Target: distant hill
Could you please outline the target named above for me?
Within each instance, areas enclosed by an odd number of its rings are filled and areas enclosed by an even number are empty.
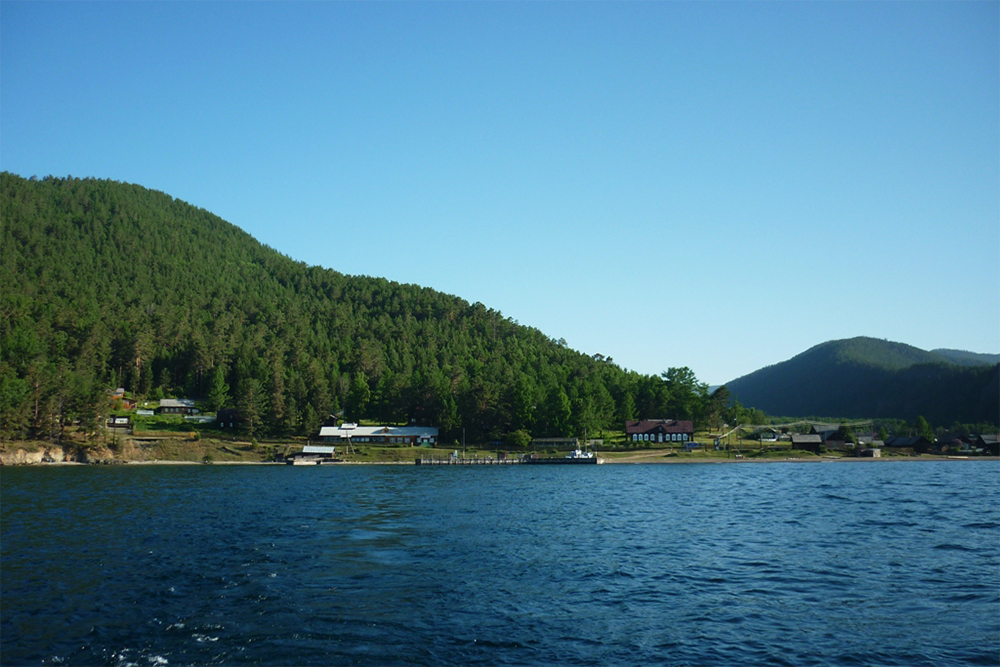
[[[943,357],[952,362],[961,365],[977,366],[980,365],[992,365],[1000,363],[1000,354],[991,354],[975,353],[961,350],[941,349],[935,349],[932,352]]]
[[[1000,366],[993,360],[998,356],[946,350],[926,351],[906,344],[864,337],[822,343],[788,360],[759,370],[730,382],[726,386],[743,405],[755,407],[773,415],[842,417],[847,418],[882,417],[912,420],[921,414],[934,425],[950,426],[953,422],[997,424],[1000,420]]]

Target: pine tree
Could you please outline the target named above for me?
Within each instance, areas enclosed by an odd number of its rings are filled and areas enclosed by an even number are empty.
[[[364,371],[360,371],[354,376],[346,403],[346,416],[349,420],[357,422],[365,415],[366,409],[371,398],[371,393]]]
[[[229,386],[226,382],[226,368],[222,365],[217,365],[213,371],[208,400],[209,409],[216,412],[230,404],[229,390]]]
[[[237,407],[241,416],[246,434],[252,438],[262,430],[262,421],[267,412],[267,397],[263,384],[255,378],[251,377],[240,380],[237,399]]]
[[[311,403],[307,403],[303,411],[300,434],[310,437],[316,435],[319,431],[321,420],[316,410]]]

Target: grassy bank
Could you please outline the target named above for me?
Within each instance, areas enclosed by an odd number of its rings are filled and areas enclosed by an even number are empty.
[[[132,434],[103,431],[95,437],[87,439],[73,428],[67,428],[61,440],[0,442],[0,460],[6,464],[54,459],[87,462],[178,462],[259,463],[278,460],[300,451],[308,441],[302,437],[282,440],[257,440],[172,417],[155,417],[143,420]],[[775,444],[749,441],[735,442],[731,451],[713,449],[715,434],[701,432],[696,434],[697,449],[689,450],[667,444],[652,447],[634,448],[615,433],[604,433],[604,444],[594,449],[606,463],[651,463],[718,462],[742,460],[816,460],[841,458],[842,452],[825,452],[821,455],[799,450],[771,449]],[[496,457],[499,451],[506,451],[508,457],[518,457],[524,450],[507,450],[503,445],[491,447],[449,445],[435,448],[396,446],[378,446],[365,443],[348,449],[342,445],[337,447],[337,458],[348,463],[413,463],[416,458],[446,458],[457,450],[464,457]],[[924,459],[947,458],[928,455],[915,457],[911,451],[882,450],[882,458],[915,458]],[[562,456],[567,452],[539,451],[541,455]],[[57,448],[66,453],[64,458],[47,454]]]

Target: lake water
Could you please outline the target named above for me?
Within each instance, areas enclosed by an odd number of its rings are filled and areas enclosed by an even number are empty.
[[[648,665],[995,665],[1000,663],[1000,462],[864,462],[668,465],[433,467],[401,466],[157,466],[4,468],[0,480],[0,665]]]

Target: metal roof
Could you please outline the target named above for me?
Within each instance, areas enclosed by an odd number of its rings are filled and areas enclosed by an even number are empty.
[[[191,408],[195,407],[195,401],[192,399],[160,399],[160,407],[186,407]]]
[[[328,454],[335,454],[335,447],[331,445],[304,445],[302,452],[305,453]]]
[[[625,422],[625,429],[626,435],[647,433],[652,432],[677,433],[694,433],[693,421],[687,420],[661,419],[654,419],[652,420],[629,420]]]
[[[352,424],[352,428],[325,426],[321,428],[319,433],[320,437],[340,437],[345,438],[349,436],[353,438],[379,435],[413,437],[438,437],[438,431],[437,427],[361,426],[356,426]]]

